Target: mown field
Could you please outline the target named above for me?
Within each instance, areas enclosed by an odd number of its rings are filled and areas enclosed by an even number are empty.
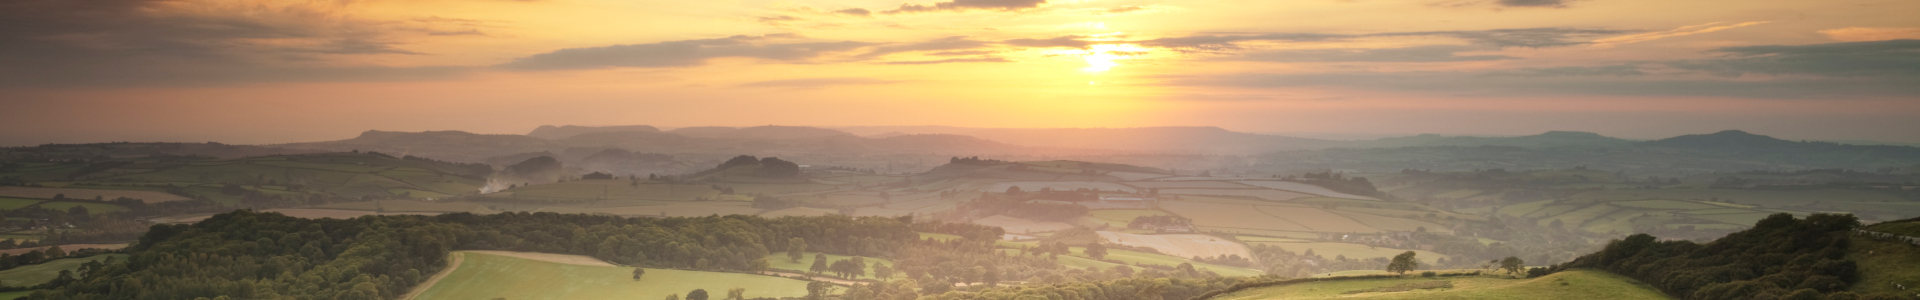
[[[1544,299],[1567,300],[1602,299],[1673,299],[1668,296],[1626,277],[1595,270],[1572,270],[1538,278],[1524,279],[1509,279],[1492,276],[1469,276],[1425,278],[1415,276],[1393,279],[1369,279],[1317,282],[1253,289],[1213,297],[1207,300],[1321,299]],[[1394,292],[1368,290],[1430,282],[1445,281],[1451,288],[1422,289]]]
[[[479,253],[463,252],[462,262],[456,269],[414,298],[420,300],[436,300],[509,299],[518,300],[565,299],[664,299],[671,294],[685,295],[695,289],[705,289],[715,299],[722,298],[729,288],[746,287],[746,297],[797,297],[806,295],[806,281],[763,275],[659,269],[649,269],[639,281],[631,279],[632,267],[621,267],[576,265]]]

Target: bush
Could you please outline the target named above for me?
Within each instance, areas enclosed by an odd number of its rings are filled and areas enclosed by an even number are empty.
[[[1421,275],[1423,277],[1435,277],[1436,273],[1432,271],[1425,271],[1427,272],[1422,272]]]

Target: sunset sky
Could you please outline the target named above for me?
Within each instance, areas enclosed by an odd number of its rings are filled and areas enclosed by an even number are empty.
[[[1505,135],[1572,129],[1635,139],[1739,129],[1791,139],[1920,141],[1920,0],[1460,0],[1138,1],[956,0],[944,2],[884,0],[708,1],[594,0],[6,0],[0,9],[0,145],[119,141],[208,141],[266,143],[346,139],[369,129],[401,131],[442,130],[522,134],[540,125],[756,126],[941,125],[975,127],[1090,127],[1217,126],[1237,131],[1322,136],[1432,133]]]

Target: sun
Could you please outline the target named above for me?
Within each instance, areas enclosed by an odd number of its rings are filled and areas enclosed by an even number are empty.
[[[1087,67],[1081,69],[1081,71],[1088,72],[1106,72],[1119,65],[1115,60],[1121,60],[1129,58],[1145,51],[1145,49],[1133,44],[1097,44],[1092,46],[1084,53],[1084,58],[1088,65]]]

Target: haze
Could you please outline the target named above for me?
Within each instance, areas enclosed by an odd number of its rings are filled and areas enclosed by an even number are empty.
[[[1405,1],[1132,1],[960,0],[945,2],[853,1],[472,1],[18,0],[0,6],[0,144],[12,146],[97,141],[205,141],[271,143],[345,139],[367,129],[402,131],[445,130],[520,134],[537,125],[757,126],[771,124],[817,126],[934,125],[993,128],[1212,126],[1244,132],[1293,133],[1317,137],[1402,135],[1419,133],[1518,135],[1573,129],[1642,140],[1736,128],[1792,140],[1870,140],[1920,143],[1920,54],[1920,1],[1413,0]]]

